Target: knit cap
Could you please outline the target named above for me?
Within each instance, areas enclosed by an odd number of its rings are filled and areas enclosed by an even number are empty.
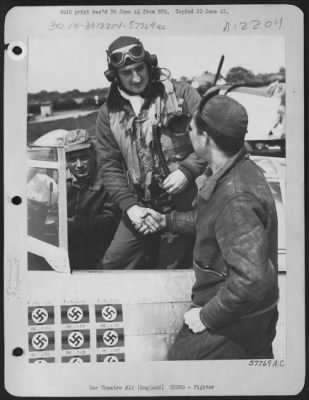
[[[232,138],[239,139],[243,139],[247,132],[248,120],[248,115],[246,109],[236,100],[226,95],[216,95],[208,100],[202,109],[200,115],[206,126],[209,130],[215,133]]]

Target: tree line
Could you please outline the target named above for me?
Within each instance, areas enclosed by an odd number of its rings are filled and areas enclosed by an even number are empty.
[[[28,113],[36,114],[40,113],[40,109],[41,105],[48,102],[52,103],[54,111],[62,111],[80,108],[83,109],[98,107],[105,102],[106,96],[107,98],[108,88],[104,88],[100,89],[93,89],[86,92],[82,92],[77,89],[65,92],[53,91],[49,92],[45,90],[43,90],[37,93],[28,93]]]
[[[43,90],[37,93],[28,93],[28,113],[36,114],[40,113],[40,107],[42,103],[49,102],[53,103],[53,111],[62,111],[80,108],[84,109],[98,107],[105,102],[109,88],[102,88],[98,89],[94,89],[84,92],[76,89],[65,92]],[[240,84],[259,85],[268,84],[276,80],[285,81],[285,68],[281,67],[278,72],[272,73],[255,74],[251,71],[245,68],[239,66],[231,68],[223,78],[228,85]],[[209,86],[204,84],[198,90],[203,94]],[[191,84],[192,79],[186,77],[182,77],[181,80],[185,80]]]
[[[242,67],[232,67],[228,72],[225,79],[228,84],[239,84],[243,83],[250,84],[268,84],[276,80],[284,82],[285,80],[285,68],[281,67],[278,72],[272,73],[260,73],[255,75],[253,72]]]

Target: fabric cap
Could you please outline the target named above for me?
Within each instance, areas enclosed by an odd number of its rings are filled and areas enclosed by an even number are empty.
[[[207,101],[200,114],[207,127],[211,130],[228,137],[240,139],[244,137],[247,132],[248,120],[248,115],[246,109],[238,102],[234,99],[226,95],[216,95]]]
[[[139,39],[135,38],[136,37],[124,36],[120,36],[120,37],[113,41],[108,48],[107,52],[109,54],[118,49],[120,49],[127,46],[135,44],[139,44],[143,46]]]
[[[36,146],[59,147],[64,147],[65,151],[70,152],[90,148],[91,146],[91,139],[89,134],[87,130],[83,129],[78,129],[69,131],[61,129],[57,129],[46,134],[42,136],[33,143]]]

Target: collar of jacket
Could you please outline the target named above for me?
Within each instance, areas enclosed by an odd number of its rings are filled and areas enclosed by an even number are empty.
[[[106,102],[109,111],[114,112],[120,111],[125,108],[129,106],[131,109],[131,106],[128,100],[123,98],[118,90],[117,83],[113,82],[110,87],[107,97]],[[160,82],[154,82],[152,85],[150,96],[145,98],[145,102],[142,108],[146,107],[150,104],[152,100],[158,96],[164,98],[164,85]]]
[[[209,200],[211,196],[214,191],[219,180],[230,170],[241,160],[245,158],[248,158],[249,156],[245,147],[242,147],[238,152],[225,163],[222,166],[216,173],[206,179],[204,185],[200,191],[200,196],[202,196],[205,200]]]
[[[89,184],[85,184],[81,186],[78,182],[74,176],[73,176],[71,185],[79,190],[83,190],[85,188],[88,190],[95,191],[99,191],[103,185],[102,179],[101,179],[97,173],[96,171],[92,178],[89,182]]]

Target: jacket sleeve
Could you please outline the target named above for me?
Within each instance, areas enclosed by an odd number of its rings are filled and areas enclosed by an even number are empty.
[[[215,233],[219,247],[228,270],[227,279],[216,295],[202,309],[200,315],[202,320],[207,327],[215,329],[223,327],[235,321],[241,316],[262,309],[261,305],[273,303],[277,298],[277,271],[268,256],[268,237],[263,222],[265,214],[261,204],[251,195],[242,194],[234,197],[230,200],[218,217],[215,224]]]
[[[73,220],[69,220],[68,227],[69,235],[76,234],[80,232],[86,235],[112,235],[116,229],[119,223],[121,215],[120,209],[118,207],[111,199],[103,187],[102,186],[103,195],[100,209],[96,215],[82,216],[84,215],[77,215]]]
[[[196,222],[197,210],[191,210],[186,212],[181,212],[173,211],[166,215],[167,230],[174,233],[189,234],[196,234]]]
[[[105,187],[112,199],[123,211],[138,203],[136,198],[128,186],[127,175],[124,165],[124,161],[120,150],[111,130],[109,120],[107,107],[103,105],[100,110],[97,118],[96,129],[96,147],[99,172]]]
[[[185,82],[179,82],[176,88],[176,93],[177,97],[184,99],[183,106],[183,112],[192,116],[198,108],[201,98],[197,90]],[[194,151],[190,155],[179,164],[179,169],[186,175],[189,180],[193,180],[204,172],[206,165],[205,161],[198,157]]]

